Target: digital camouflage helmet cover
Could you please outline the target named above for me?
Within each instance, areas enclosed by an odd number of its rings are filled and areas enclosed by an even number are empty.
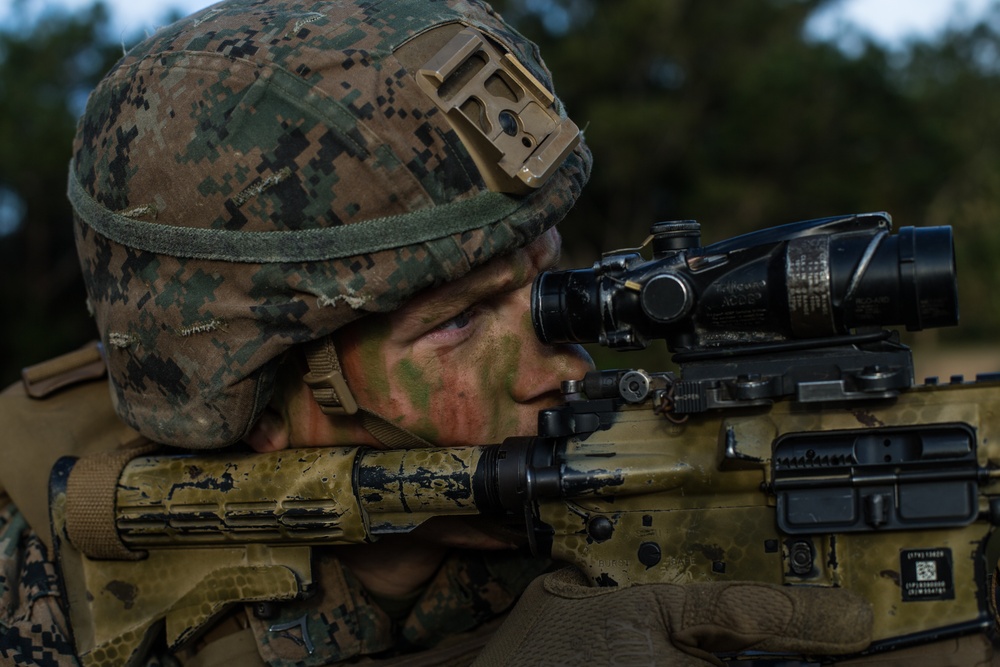
[[[279,359],[291,346],[321,339],[365,313],[393,311],[420,289],[458,278],[491,258],[526,244],[566,215],[590,173],[590,155],[557,98],[536,46],[508,26],[488,5],[472,0],[395,0],[360,2],[235,0],[220,3],[160,30],[128,52],[92,93],[79,125],[69,177],[77,243],[88,294],[104,344],[116,410],[127,423],[157,442],[191,448],[221,447],[243,438],[269,400]]]

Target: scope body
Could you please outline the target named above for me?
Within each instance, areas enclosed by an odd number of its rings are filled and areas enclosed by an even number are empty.
[[[891,219],[885,212],[824,218],[770,228],[701,247],[698,225],[691,221],[659,223],[652,228],[653,259],[645,260],[637,250],[607,254],[590,269],[544,272],[535,281],[532,297],[532,316],[537,336],[545,342],[595,342],[617,349],[642,349],[653,339],[664,339],[671,351],[680,352],[847,335],[861,328],[904,325],[910,330],[955,325],[958,319],[954,253],[950,227],[906,228],[891,236]]]

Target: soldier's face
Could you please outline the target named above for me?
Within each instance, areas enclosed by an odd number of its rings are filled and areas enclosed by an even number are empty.
[[[525,248],[487,263],[464,278],[423,293],[396,312],[357,321],[339,332],[337,345],[345,377],[359,404],[437,445],[452,446],[496,443],[511,435],[530,435],[537,431],[537,411],[561,402],[560,382],[580,378],[593,367],[590,359],[579,346],[543,346],[532,332],[529,305],[531,286],[536,274],[556,264],[562,241],[553,229]],[[322,415],[306,388],[285,389],[281,423],[286,433],[250,442],[256,449],[368,442],[370,438],[350,420]]]

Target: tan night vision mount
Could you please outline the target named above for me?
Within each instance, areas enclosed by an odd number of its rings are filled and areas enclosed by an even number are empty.
[[[489,187],[494,191],[525,194],[545,183],[579,142],[580,132],[574,121],[560,115],[554,108],[555,97],[510,53],[502,54],[476,29],[464,28],[416,72],[417,82],[447,116],[475,161]]]

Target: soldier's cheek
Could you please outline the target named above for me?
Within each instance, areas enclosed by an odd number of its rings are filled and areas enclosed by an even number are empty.
[[[437,427],[438,435],[437,442],[444,446],[462,446],[482,444],[490,444],[488,429],[489,414],[494,408],[495,398],[483,394],[477,386],[469,369],[455,366],[450,366],[443,369],[439,377],[439,383],[434,388],[428,406],[429,419]]]

